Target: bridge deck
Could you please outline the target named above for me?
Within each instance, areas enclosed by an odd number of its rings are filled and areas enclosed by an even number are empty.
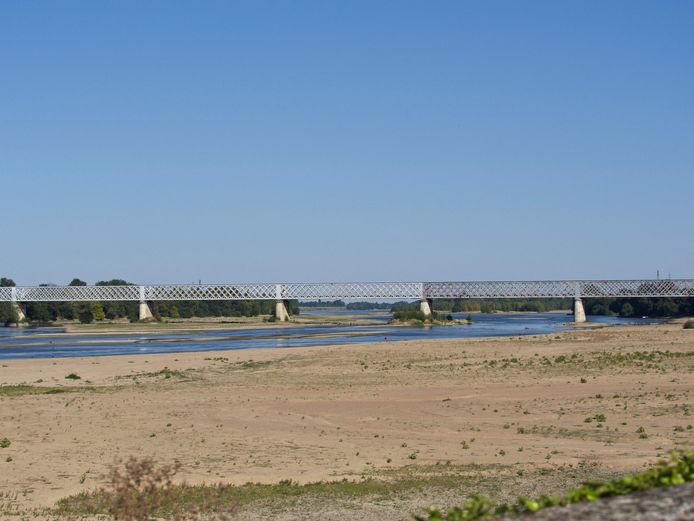
[[[639,280],[558,280],[536,281],[469,281],[447,282],[351,282],[321,283],[262,283],[175,285],[89,286],[58,286],[0,287],[0,302],[113,301],[255,300],[316,300],[355,299],[359,300],[460,298],[464,299],[509,298],[636,297],[694,297],[694,279],[643,279]]]

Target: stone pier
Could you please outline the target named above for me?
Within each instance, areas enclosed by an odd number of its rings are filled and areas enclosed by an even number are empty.
[[[17,323],[20,324],[26,322],[26,316],[23,305],[20,304],[16,302],[12,302],[12,307],[15,312],[17,316]]]
[[[574,305],[574,323],[583,323],[587,321],[584,306],[582,300],[579,298],[575,298]]]
[[[420,312],[426,316],[431,316],[433,313],[433,300],[424,298],[425,299],[421,299],[420,304]]]
[[[287,308],[285,300],[276,300],[275,315],[276,320],[281,321],[289,321],[290,316]]]
[[[139,320],[142,321],[152,319],[154,318],[150,308],[146,301],[140,301],[139,306]]]

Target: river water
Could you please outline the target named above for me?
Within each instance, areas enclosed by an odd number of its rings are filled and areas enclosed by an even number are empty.
[[[282,327],[260,327],[248,329],[223,329],[113,334],[68,334],[57,328],[0,328],[0,359],[40,358],[121,355],[264,348],[277,348],[391,341],[549,334],[571,328],[572,315],[556,313],[472,314],[473,322],[468,325],[417,327],[387,325],[392,316],[383,311],[304,310],[301,315],[340,315],[354,317],[353,324]],[[656,320],[599,316],[590,316],[590,321],[612,325],[652,323]],[[466,318],[466,314],[452,314],[457,319]],[[361,321],[368,321],[370,325],[360,325]]]

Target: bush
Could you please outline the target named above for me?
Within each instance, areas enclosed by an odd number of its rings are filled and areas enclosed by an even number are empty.
[[[493,518],[498,515],[531,513],[546,507],[561,506],[584,501],[592,501],[605,497],[615,496],[658,487],[680,485],[684,483],[694,481],[694,450],[678,454],[674,453],[670,462],[661,461],[658,465],[649,470],[607,482],[587,482],[580,488],[572,490],[562,496],[554,494],[535,499],[519,498],[515,504],[494,505],[488,500],[479,496],[474,496],[460,507],[455,507],[443,512],[433,507],[427,508],[427,516],[416,516],[417,521],[470,521]]]
[[[139,459],[131,457],[123,463],[119,462],[110,470],[108,486],[99,490],[97,511],[106,510],[115,520],[132,521],[149,521],[154,518],[178,521],[188,520],[215,519],[221,521],[230,521],[236,508],[225,496],[229,489],[228,485],[218,485],[214,487],[208,487],[209,494],[201,494],[199,489],[185,484],[175,485],[172,480],[180,468],[178,461],[171,465],[158,465],[150,458]]]
[[[394,311],[393,315],[393,319],[403,321],[418,320],[423,322],[432,319],[432,316],[424,314],[421,310],[417,309],[408,309],[399,309]]]
[[[683,328],[686,329],[694,329],[694,320],[688,320],[684,323]]]
[[[109,512],[117,519],[128,521],[149,520],[168,498],[172,492],[172,479],[179,468],[178,464],[157,467],[152,459],[138,459],[131,457],[124,465],[123,471],[117,467],[112,468],[110,475],[110,488],[108,492]]]

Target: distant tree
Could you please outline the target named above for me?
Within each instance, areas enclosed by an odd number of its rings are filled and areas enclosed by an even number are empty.
[[[87,283],[78,278],[74,278],[69,284],[69,286],[87,286]]]
[[[91,302],[91,312],[93,319],[98,321],[103,320],[106,318],[104,310],[101,302]]]
[[[16,311],[9,302],[0,302],[0,324],[5,325],[14,324],[18,322],[18,317]]]
[[[620,312],[621,317],[629,317],[633,315],[634,311],[633,306],[629,303],[627,302],[622,305]]]
[[[3,277],[1,278],[0,279],[0,287],[14,287],[16,286],[15,282],[11,279]]]
[[[125,286],[134,285],[122,279],[110,279],[112,280],[104,281],[98,281],[94,284],[97,286]]]
[[[80,323],[87,324],[93,322],[94,318],[92,310],[92,303],[88,302],[82,302],[78,303],[75,303],[73,309],[73,315],[79,319]]]

